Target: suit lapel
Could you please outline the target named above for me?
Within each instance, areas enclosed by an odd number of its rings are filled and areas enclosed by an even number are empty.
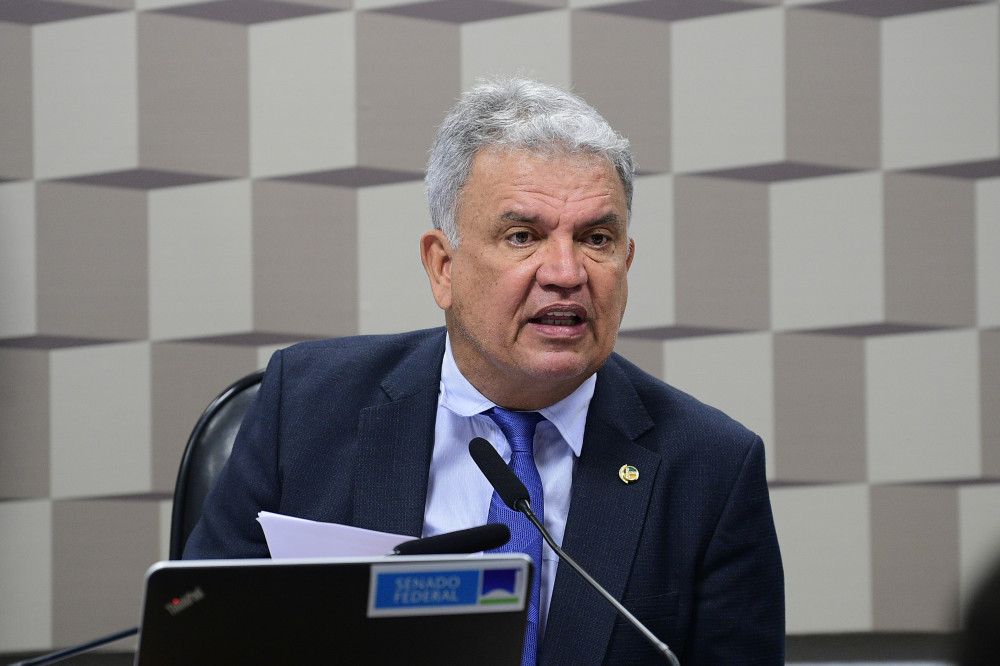
[[[440,334],[422,342],[387,374],[381,385],[387,400],[361,410],[358,427],[358,451],[353,472],[354,525],[370,529],[416,536],[421,534],[435,424],[440,380],[440,368],[444,350],[444,333],[442,328]]]
[[[637,438],[652,427],[653,423],[626,375],[612,358],[598,374],[597,384],[588,414],[583,446],[574,474],[570,508],[563,544],[563,549],[616,598],[622,599],[647,512],[652,489],[660,463],[660,455],[635,443]],[[606,653],[617,612],[565,564],[560,563],[558,570],[542,648],[542,663],[592,662]],[[619,477],[619,468],[627,464],[639,469],[639,480],[626,484]]]

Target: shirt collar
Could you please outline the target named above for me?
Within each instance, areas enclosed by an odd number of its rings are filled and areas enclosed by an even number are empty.
[[[596,384],[596,373],[589,377],[571,394],[553,405],[537,410],[556,427],[562,437],[569,445],[576,456],[580,456],[589,404],[593,396]],[[442,364],[440,394],[440,405],[459,416],[470,417],[477,415],[497,405],[480,393],[465,377],[458,368],[453,355],[450,337],[446,335],[446,345]]]

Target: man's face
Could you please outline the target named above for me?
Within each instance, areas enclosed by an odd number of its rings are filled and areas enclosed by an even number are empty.
[[[536,409],[555,403],[573,391],[601,366],[613,349],[627,299],[627,272],[633,257],[633,245],[627,234],[627,210],[623,186],[614,168],[602,157],[558,153],[550,157],[522,151],[486,149],[474,159],[470,177],[460,193],[456,215],[461,245],[454,250],[440,231],[430,231],[421,239],[421,252],[438,305],[444,309],[456,362],[469,381],[488,398],[507,408]]]

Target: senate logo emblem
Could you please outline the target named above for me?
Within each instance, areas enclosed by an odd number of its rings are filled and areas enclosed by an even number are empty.
[[[628,484],[638,480],[639,476],[639,472],[637,468],[631,465],[625,464],[618,470],[619,477],[624,483]]]

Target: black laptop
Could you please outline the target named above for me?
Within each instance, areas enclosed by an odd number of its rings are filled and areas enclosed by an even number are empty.
[[[404,663],[520,665],[527,611],[526,597],[531,574],[531,559],[520,554],[474,556],[397,556],[311,560],[232,560],[160,562],[147,571],[136,666],[220,664],[377,664]]]

